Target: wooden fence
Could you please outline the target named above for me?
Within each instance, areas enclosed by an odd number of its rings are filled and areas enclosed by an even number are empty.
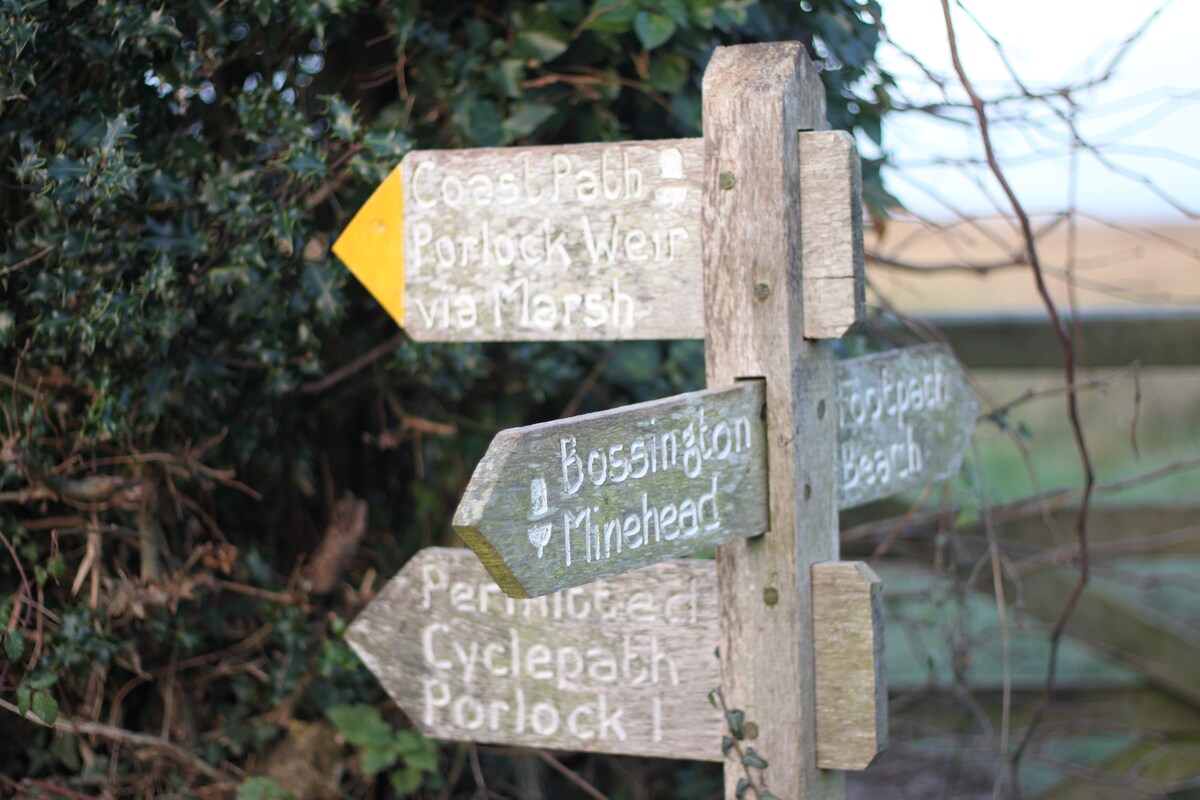
[[[982,520],[957,529],[950,544],[944,532],[956,512],[907,514],[908,507],[894,500],[842,518],[842,557],[872,559],[886,586],[893,758],[926,760],[935,771],[955,770],[961,782],[950,796],[990,796],[981,786],[994,775],[999,758],[1019,740],[1041,698],[1049,653],[1047,637],[1078,577],[1078,547],[1074,534],[1077,496],[1067,493],[992,508],[992,540]],[[1088,524],[1093,577],[1069,624],[1059,664],[1055,701],[1026,760],[1026,796],[1058,800],[1091,798],[1194,797],[1200,788],[1200,499],[1181,505],[1102,505],[1093,508]],[[1090,313],[1075,324],[1088,366],[1109,369],[1136,362],[1144,367],[1186,368],[1200,366],[1200,310]],[[951,344],[960,360],[976,370],[1036,370],[1060,368],[1061,350],[1044,314],[944,317],[929,320]],[[989,546],[1003,554],[1006,627],[1002,625],[994,595]],[[946,562],[950,546],[959,565],[974,565],[975,575],[958,575],[960,593],[929,565]],[[885,761],[876,771],[876,780],[891,781]],[[979,779],[972,792],[971,769]]]

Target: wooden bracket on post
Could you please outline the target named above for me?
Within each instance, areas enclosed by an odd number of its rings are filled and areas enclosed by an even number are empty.
[[[835,476],[837,408],[831,343],[806,340],[798,135],[799,131],[825,129],[825,92],[818,75],[799,42],[717,48],[705,72],[703,90],[705,157],[703,206],[706,370],[709,387],[757,376],[766,379],[769,529],[765,535],[719,547],[717,556],[721,635],[722,698],[727,710],[744,712],[746,743],[769,767],[759,770],[730,748],[725,765],[726,796],[745,795],[747,782],[758,790],[794,800],[842,797],[842,773],[817,769],[814,649],[811,598],[811,566],[838,557],[838,490]]]
[[[825,562],[812,566],[817,718],[817,761],[821,769],[864,770],[887,745],[887,694],[884,670],[884,629],[881,581],[866,563],[860,562]]]
[[[798,136],[800,167],[800,204],[803,263],[804,336],[810,339],[838,339],[865,319],[865,293],[861,164],[853,136],[845,131],[802,131]]]

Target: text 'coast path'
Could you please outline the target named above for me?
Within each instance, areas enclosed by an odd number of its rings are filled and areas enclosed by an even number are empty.
[[[703,157],[703,139],[410,152],[354,218],[333,249],[413,339],[424,341],[606,340],[703,337],[700,255],[701,249],[699,180]]]

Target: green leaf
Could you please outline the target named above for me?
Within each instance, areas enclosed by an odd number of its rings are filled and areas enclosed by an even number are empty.
[[[331,95],[328,99],[328,114],[331,134],[336,138],[349,141],[354,139],[358,135],[359,125],[355,109],[339,95]]]
[[[48,694],[43,692],[35,692],[32,697],[32,708],[35,714],[48,725],[53,725],[57,718],[58,714],[58,705],[56,700]]]
[[[536,103],[519,103],[515,113],[508,117],[504,124],[514,136],[529,136],[544,122],[554,114],[554,108],[550,106]]]
[[[49,177],[55,181],[64,182],[82,178],[87,176],[89,170],[86,164],[81,161],[63,156],[58,156],[51,161],[48,170]]]
[[[736,800],[744,800],[746,793],[750,786],[750,783],[748,779],[743,777],[738,780],[735,791],[735,796]]]
[[[764,769],[768,767],[768,762],[756,753],[754,748],[750,746],[742,757],[741,762],[744,766]]]
[[[521,59],[507,59],[501,61],[492,71],[493,82],[509,98],[518,98],[522,96],[524,91],[520,85],[525,78],[525,61]]]
[[[361,768],[364,775],[370,777],[394,765],[401,755],[394,741],[385,746],[370,745],[362,748],[361,755]]]
[[[240,784],[237,790],[237,800],[292,800],[296,797],[292,792],[285,790],[273,779],[264,777],[252,777]]]
[[[675,94],[682,90],[687,80],[690,69],[690,64],[686,57],[677,53],[657,52],[651,56],[649,66],[648,75],[649,83],[654,89],[667,94]]]
[[[973,506],[965,506],[960,509],[955,521],[955,527],[959,529],[971,526],[979,521],[980,517],[980,512],[978,508]]]
[[[431,741],[425,740],[426,746],[420,750],[405,753],[405,760],[406,764],[420,770],[427,772],[438,772],[439,766],[436,750]]]
[[[421,787],[422,781],[422,775],[420,771],[407,765],[405,768],[395,770],[389,774],[389,781],[394,792],[400,796],[411,794]]]
[[[17,629],[8,634],[4,643],[5,652],[9,659],[14,661],[20,659],[23,653],[25,645],[25,637],[21,631]]]
[[[728,736],[722,736],[722,751],[723,755],[728,756],[731,749],[733,749],[736,743],[732,737]]]
[[[638,13],[638,5],[632,0],[595,0],[589,12],[590,21],[585,25],[585,29],[603,33],[611,33],[618,34],[627,32],[630,28],[635,17]]]
[[[741,740],[745,739],[744,727],[745,717],[744,711],[737,709],[725,711],[725,718],[731,732],[736,739]]]
[[[677,23],[670,17],[659,13],[644,11],[639,11],[634,20],[633,27],[635,32],[644,47],[648,50],[653,50],[667,41],[675,32]]]
[[[522,59],[534,59],[541,62],[546,62],[552,60],[567,50],[570,42],[570,32],[547,7],[541,4],[537,4],[513,14],[513,27],[516,33],[511,56]]]
[[[327,710],[326,715],[349,743],[359,747],[373,747],[386,748],[394,746],[395,738],[392,729],[382,718],[378,710],[371,706],[363,704],[335,706]]]
[[[23,717],[30,710],[32,695],[31,687],[27,683],[23,683],[17,687],[17,701],[18,711]]]
[[[34,689],[44,689],[53,686],[58,680],[58,676],[54,673],[48,670],[37,670],[28,680],[29,686]]]

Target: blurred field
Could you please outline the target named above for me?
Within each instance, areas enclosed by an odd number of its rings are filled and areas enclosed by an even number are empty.
[[[968,265],[1003,263],[1020,251],[1018,232],[1004,223],[988,223],[977,226],[960,223],[936,228],[907,220],[890,222],[881,238],[874,231],[867,234],[867,249],[886,258],[911,264],[961,268],[923,273],[868,263],[868,279],[877,296],[910,313],[1032,310],[1041,309],[1029,268],[1017,266],[981,275],[962,269]],[[1074,238],[1076,297],[1081,309],[1132,308],[1157,305],[1200,307],[1200,226],[1111,227],[1094,223],[1079,226]],[[1067,225],[1043,219],[1035,221],[1047,283],[1056,302],[1066,308],[1069,298],[1066,279],[1072,237]]]
[[[1088,390],[1081,398],[1081,409],[1099,483],[1118,481],[1178,461],[1200,458],[1200,342],[1196,343],[1196,368],[1133,370],[1108,385]],[[1077,288],[1074,299],[1080,310],[1120,309],[1152,313],[1155,308],[1200,307],[1200,226],[1117,229],[1093,224],[1080,226],[1075,238]],[[1020,404],[1004,421],[1006,428],[986,421],[977,428],[977,439],[992,499],[1003,500],[1081,483],[1080,460],[1067,422],[1065,396],[1061,392]],[[887,301],[906,314],[1028,312],[1042,308],[1028,267],[1013,267],[981,275],[961,270],[942,270],[926,273],[868,263],[868,278],[877,302]],[[867,247],[889,259],[916,264],[944,266],[1001,262],[1019,250],[1015,230],[996,224],[979,228],[960,223],[937,231],[908,220],[890,225],[882,239],[869,235]],[[974,376],[985,408],[1014,400],[1029,390],[1044,391],[1063,385],[1062,373],[1054,371],[977,371]],[[1200,470],[1192,469],[1104,497],[1112,501],[1188,501],[1200,495]],[[1050,227],[1039,240],[1050,289],[1064,312],[1069,303],[1064,267],[1070,238],[1065,224]],[[1111,371],[1085,369],[1078,380],[1095,379]]]

